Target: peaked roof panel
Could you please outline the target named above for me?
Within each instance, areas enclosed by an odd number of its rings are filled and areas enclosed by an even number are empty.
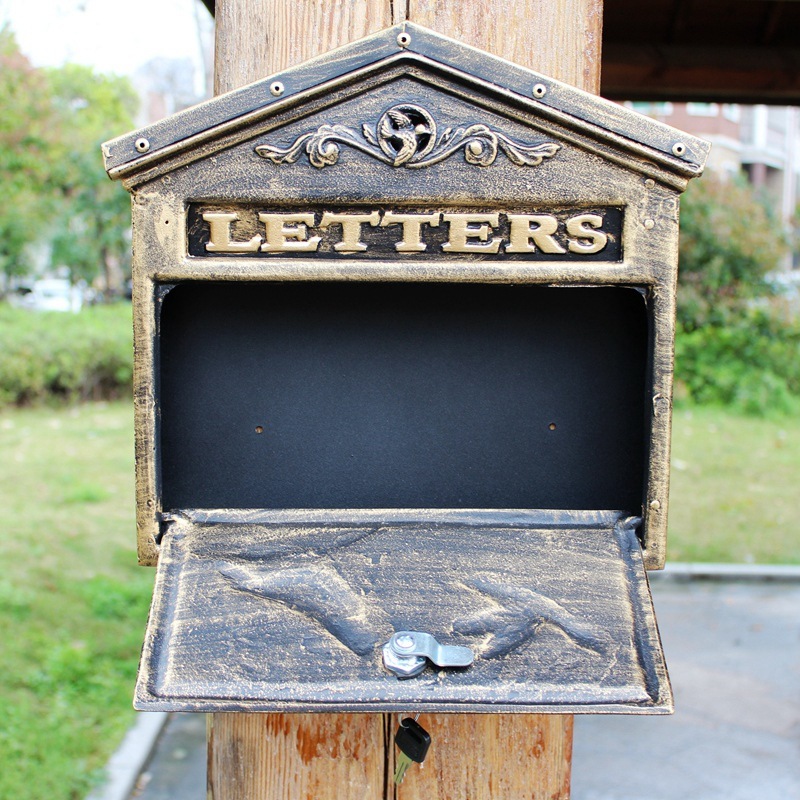
[[[499,100],[523,106],[542,116],[639,151],[644,148],[653,159],[687,178],[701,173],[710,147],[709,143],[626,108],[411,23],[403,23],[188,109],[149,126],[104,143],[105,167],[111,178],[122,178],[150,168],[154,163],[203,142],[299,104],[333,87],[373,75],[382,68],[405,63],[445,73],[497,94]]]

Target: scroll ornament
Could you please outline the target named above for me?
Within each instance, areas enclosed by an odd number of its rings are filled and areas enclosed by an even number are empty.
[[[316,130],[302,134],[287,148],[266,144],[257,145],[254,152],[278,165],[295,163],[305,152],[313,167],[322,168],[338,163],[341,145],[352,147],[392,167],[421,168],[436,164],[463,150],[466,162],[483,168],[494,163],[501,150],[512,163],[520,166],[538,166],[547,158],[554,156],[561,146],[553,142],[529,144],[520,143],[482,123],[457,128],[447,127],[439,134],[433,116],[421,106],[412,104],[398,104],[387,110],[375,124],[363,123],[360,133],[354,128],[339,124],[324,124]]]

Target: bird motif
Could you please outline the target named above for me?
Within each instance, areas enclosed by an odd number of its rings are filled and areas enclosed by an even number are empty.
[[[238,590],[280,602],[316,621],[343,644],[356,654],[364,656],[372,652],[386,637],[387,623],[380,610],[366,601],[363,596],[341,577],[331,565],[321,560],[282,569],[266,568],[262,566],[224,561],[220,566],[220,573]]]
[[[432,135],[433,132],[428,124],[414,122],[408,114],[394,108],[387,111],[382,120],[378,132],[379,137],[385,141],[391,141],[393,147],[396,151],[393,163],[395,167],[400,166],[408,162],[417,154],[420,144],[420,137],[424,135]],[[399,149],[394,146],[398,139],[401,143]]]
[[[564,635],[579,647],[604,654],[614,645],[607,632],[595,624],[578,618],[560,604],[545,595],[525,587],[506,585],[489,577],[476,577],[466,583],[494,604],[490,607],[486,607],[455,622],[454,630],[462,635],[489,637],[482,652],[482,658],[494,658],[505,655],[528,642],[540,627],[547,625],[560,629]]]

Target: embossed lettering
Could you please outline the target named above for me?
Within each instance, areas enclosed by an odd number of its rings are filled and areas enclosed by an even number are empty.
[[[509,236],[510,242],[505,248],[505,252],[512,253],[535,252],[537,248],[544,253],[561,254],[567,252],[553,237],[558,228],[558,221],[556,217],[549,215],[530,215],[526,214],[518,215],[508,214],[510,226]]]
[[[266,242],[260,247],[263,252],[313,252],[317,250],[322,237],[316,236],[308,238],[307,233],[307,226],[314,226],[314,213],[259,213],[259,220],[265,223],[266,231]]]
[[[366,253],[366,258],[446,258],[452,255],[467,256],[477,254],[491,259],[514,258],[523,261],[572,260],[615,261],[621,260],[624,209],[618,207],[546,208],[495,210],[480,209],[438,210],[422,207],[377,208],[351,207],[316,208],[299,206],[286,208],[250,205],[222,207],[190,203],[187,215],[188,253],[193,256],[240,256],[244,257],[305,256],[316,254],[327,257]]]
[[[469,213],[465,214],[451,213],[445,213],[442,218],[450,224],[450,240],[441,247],[444,252],[472,252],[497,253],[502,240],[496,237],[489,238],[490,231],[499,226],[499,213]]]
[[[326,228],[332,225],[339,224],[342,228],[342,240],[334,245],[334,250],[345,253],[356,252],[367,250],[367,245],[360,240],[362,225],[367,223],[374,227],[378,225],[380,220],[380,214],[377,210],[367,214],[338,214],[325,212],[320,223],[320,228]]]
[[[209,241],[204,248],[209,252],[229,253],[250,252],[258,251],[263,238],[259,235],[254,236],[248,241],[231,241],[231,224],[239,220],[239,216],[235,213],[207,212],[201,216],[209,225]]]
[[[435,227],[439,226],[441,215],[437,212],[426,214],[402,214],[389,211],[385,213],[380,223],[381,227],[397,224],[403,225],[403,240],[395,244],[396,252],[424,252],[428,245],[421,240],[421,227],[423,223]]]
[[[603,223],[603,218],[595,214],[584,214],[569,218],[566,223],[566,229],[569,236],[574,238],[568,239],[569,252],[587,255],[599,252],[607,245],[608,237],[603,231],[599,230]]]

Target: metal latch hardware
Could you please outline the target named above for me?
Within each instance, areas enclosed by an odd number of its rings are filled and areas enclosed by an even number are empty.
[[[471,649],[465,646],[441,645],[431,634],[412,631],[401,631],[394,634],[383,648],[383,658],[385,667],[399,677],[404,678],[416,676],[424,670],[428,660],[441,667],[467,667],[473,663],[474,655]]]

